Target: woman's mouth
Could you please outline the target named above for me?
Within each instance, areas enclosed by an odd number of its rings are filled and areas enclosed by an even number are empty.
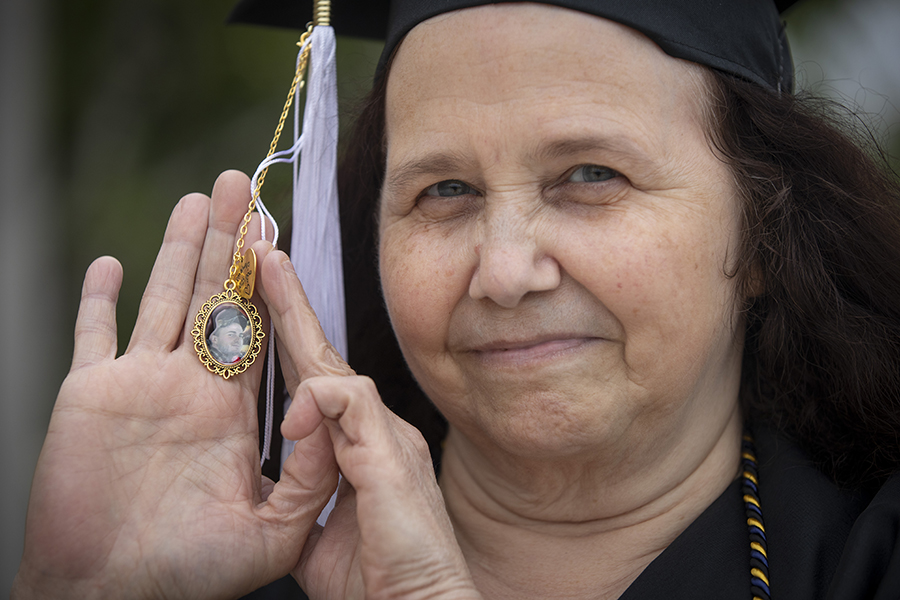
[[[494,366],[524,366],[553,360],[559,356],[576,352],[601,340],[599,338],[569,335],[518,341],[503,341],[493,342],[473,348],[472,352],[479,360]]]

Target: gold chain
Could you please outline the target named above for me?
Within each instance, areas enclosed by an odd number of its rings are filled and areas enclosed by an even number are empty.
[[[310,24],[297,43],[303,49],[298,59],[296,71],[272,140],[266,158],[271,157],[276,150],[284,125],[298,88],[302,89],[305,83],[303,76],[306,70],[310,50],[310,46],[303,47],[311,34],[314,25]],[[241,251],[244,245],[244,240],[252,214],[256,206],[268,170],[267,166],[260,174],[246,213],[243,218],[230,271],[228,280],[225,284],[225,289],[232,289],[235,285],[234,279],[241,259]]]
[[[256,279],[257,257],[251,248],[243,255],[242,250],[253,212],[260,203],[260,191],[264,183],[268,168],[263,168],[254,187],[246,213],[241,224],[228,279],[224,283],[225,292],[214,295],[199,308],[191,334],[199,360],[210,372],[220,375],[226,380],[247,370],[254,362],[262,350],[261,340],[266,336],[262,329],[262,318],[252,301]],[[304,77],[309,62],[310,48],[309,40],[315,26],[321,24],[327,25],[330,17],[330,0],[317,0],[315,18],[299,39],[300,53],[297,60],[295,73],[266,158],[270,159],[275,152],[294,98],[304,86]],[[224,357],[210,346],[213,333],[220,324],[216,313],[223,317],[226,308],[237,313],[236,322],[244,327],[242,348],[236,357],[231,353]],[[246,326],[240,323],[241,315],[247,321]]]

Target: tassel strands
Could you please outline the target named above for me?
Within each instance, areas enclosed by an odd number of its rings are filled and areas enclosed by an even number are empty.
[[[338,114],[334,31],[330,26],[330,2],[321,0],[315,4],[314,22],[301,37],[294,79],[276,133],[276,138],[266,158],[259,166],[250,184],[259,205],[258,191],[264,181],[268,167],[276,163],[289,163],[293,165],[293,205],[291,259],[309,300],[327,337],[341,356],[346,358],[347,350],[340,226],[337,196],[337,156]],[[289,149],[275,153],[275,145],[289,110],[294,105],[294,141]],[[299,105],[299,95],[306,84],[306,98],[301,131]],[[292,451],[294,444],[286,440],[282,446],[282,463]],[[285,398],[284,412],[289,408],[290,398]],[[307,65],[309,70],[304,82]]]
[[[326,26],[314,27],[310,41],[313,48],[310,64],[306,104],[303,119],[303,130],[297,137],[302,140],[303,150],[295,169],[293,209],[293,228],[290,254],[295,269],[326,336],[340,355],[346,359],[347,346],[340,225],[338,207],[336,174],[338,125],[337,90],[335,67],[335,40],[333,28]],[[286,442],[282,447],[282,460],[286,459],[294,445]],[[295,111],[295,136],[299,128]]]
[[[255,207],[261,215],[261,239],[266,240],[266,222],[271,223],[273,228],[272,245],[277,246],[279,231],[277,223],[265,206],[260,195],[269,166],[277,162],[291,162],[291,158],[284,158],[285,152],[275,152],[286,120],[297,93],[303,86],[303,75],[305,71],[309,53],[308,39],[311,33],[311,26],[301,37],[298,44],[301,48],[298,57],[293,80],[280,116],[266,157],[258,167],[251,180],[251,209]],[[274,328],[270,323],[268,350],[269,361],[266,376],[266,398],[265,421],[263,435],[263,446],[260,459],[261,466],[270,458],[274,405],[274,363],[275,357]],[[293,147],[286,152],[296,158],[296,154],[299,150],[299,141],[295,140]]]
[[[315,22],[309,42],[312,48],[307,79],[308,85],[302,132],[299,132],[298,113],[295,109],[295,139],[302,140],[303,150],[298,164],[295,161],[291,253],[292,262],[326,336],[340,356],[347,359],[347,341],[342,252],[337,187],[338,116],[335,33],[330,24],[330,2],[321,0],[315,3]],[[317,519],[323,525],[336,500],[336,493]],[[285,441],[282,447],[282,463],[294,448],[294,442]],[[291,399],[286,399],[284,408],[286,413]]]
[[[295,172],[291,250],[292,262],[303,285],[309,301],[321,324],[326,336],[341,356],[346,358],[347,350],[344,302],[342,253],[337,191],[337,161],[338,113],[335,62],[336,43],[333,28],[326,26],[315,26],[309,41],[313,49],[309,67],[307,96],[303,120],[303,149]]]
[[[292,262],[326,335],[340,354],[346,358],[347,351],[341,247],[336,178],[338,121],[334,31],[330,26],[330,1],[320,0],[315,4],[314,21],[300,39],[294,78],[269,151],[251,180],[252,197],[260,212],[272,221],[277,241],[278,229],[259,196],[268,168],[275,163],[289,163],[293,165],[293,209],[291,251]],[[270,367],[267,377],[266,429],[264,436],[262,461],[268,458],[271,435],[274,371]],[[277,143],[292,104],[294,109],[293,145],[288,149],[276,153]],[[308,81],[308,88],[301,132],[299,109],[300,93]],[[282,448],[282,463],[293,449],[293,444],[286,441]],[[275,356],[271,341],[274,337],[272,331],[270,335],[270,356]],[[285,400],[285,412],[290,402],[289,398]]]

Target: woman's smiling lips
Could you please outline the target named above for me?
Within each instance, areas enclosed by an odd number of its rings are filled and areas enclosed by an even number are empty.
[[[602,338],[590,336],[565,334],[561,335],[543,336],[531,339],[512,341],[499,341],[482,344],[472,348],[469,352],[480,361],[498,367],[512,367],[533,366],[546,361],[551,361],[562,355],[566,355],[578,351],[601,341]]]

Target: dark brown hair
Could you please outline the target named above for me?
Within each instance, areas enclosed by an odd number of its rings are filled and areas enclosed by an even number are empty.
[[[710,142],[732,170],[743,204],[744,235],[733,275],[745,304],[746,329],[741,399],[749,420],[768,424],[797,439],[825,471],[838,482],[849,484],[875,480],[900,467],[900,190],[872,144],[838,117],[827,103],[810,98],[772,92],[729,75],[711,73]],[[395,340],[381,296],[377,268],[376,211],[385,168],[384,130],[386,85],[384,76],[365,102],[344,155],[339,175],[348,319],[350,364],[375,380],[387,405],[422,431],[436,457],[447,426],[409,374]]]
[[[900,186],[869,130],[849,112],[833,102],[804,95],[775,94],[729,75],[711,74],[712,123],[709,131],[715,148],[730,167],[742,198],[744,232],[735,273],[746,305],[746,333],[741,388],[742,402],[750,419],[765,421],[797,439],[827,473],[839,482],[852,483],[879,478],[900,467]],[[763,289],[754,297],[753,288]]]

